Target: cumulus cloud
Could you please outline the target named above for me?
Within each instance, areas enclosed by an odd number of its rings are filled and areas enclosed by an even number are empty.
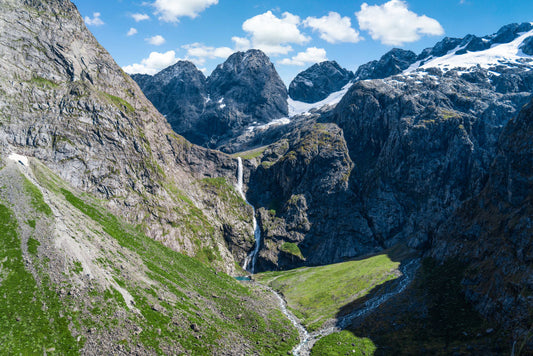
[[[392,45],[400,45],[407,42],[413,42],[419,40],[422,35],[440,35],[444,34],[444,30],[438,21],[424,15],[420,16],[409,10],[407,4],[402,0],[392,0],[382,5],[370,5],[363,3],[360,11],[355,13],[361,29],[368,31],[374,40],[380,40],[383,44]]]
[[[187,17],[193,18],[197,17],[199,13],[203,11],[210,6],[218,4],[218,0],[156,0],[153,4],[156,10],[155,13],[159,15],[159,19],[166,22],[178,22],[180,17],[189,16]]]
[[[320,33],[320,37],[326,41],[333,44],[336,43],[345,42],[356,43],[362,39],[359,35],[359,33],[351,27],[351,21],[349,17],[342,17],[338,12],[329,12],[329,14],[320,18],[309,17],[303,21],[304,25]]]
[[[270,10],[265,13],[255,16],[245,21],[242,26],[243,30],[250,36],[249,42],[252,47],[260,49],[270,55],[286,54],[292,50],[291,43],[298,44],[304,44],[310,41],[311,38],[301,33],[298,27],[301,23],[300,17],[287,12],[282,14],[281,18],[274,15]],[[245,44],[243,38],[233,38],[235,44]]]
[[[148,58],[143,59],[141,63],[137,63],[123,67],[124,71],[129,74],[135,74],[139,73],[144,74],[148,74],[152,75],[169,66],[174,64],[180,59],[176,57],[176,52],[172,50],[164,53],[155,52],[151,52]]]
[[[132,14],[131,17],[137,22],[139,22],[145,20],[149,20],[150,18],[150,16],[146,14],[136,13],[134,14]]]
[[[286,58],[278,62],[279,64],[288,65],[303,66],[307,64],[316,63],[322,62],[327,60],[326,52],[323,48],[309,47],[305,52],[301,52],[291,58]]]
[[[88,16],[85,17],[84,20],[87,25],[94,26],[100,26],[105,24],[101,18],[100,19],[101,13],[97,12],[94,12],[93,14],[93,18],[91,18]]]
[[[132,36],[138,33],[137,29],[133,28],[130,28],[127,34],[127,36]]]
[[[211,59],[218,58],[225,59],[231,55],[235,51],[228,47],[216,47],[206,46],[200,43],[193,43],[181,46],[187,51],[186,58],[192,61],[198,65],[203,65],[207,59]]]
[[[157,35],[149,38],[146,38],[145,40],[152,45],[158,46],[163,44],[167,41],[161,35]]]
[[[233,38],[232,36],[232,40],[235,44],[235,49],[239,51],[247,50],[251,48],[251,41],[247,38],[234,36]]]

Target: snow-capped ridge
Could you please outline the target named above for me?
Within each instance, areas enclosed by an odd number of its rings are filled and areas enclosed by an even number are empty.
[[[438,68],[444,71],[455,69],[465,69],[473,67],[480,67],[485,69],[489,69],[496,66],[520,66],[533,61],[533,27],[530,23],[529,30],[515,34],[517,37],[508,42],[504,42],[494,41],[503,38],[502,41],[510,37],[505,37],[500,33],[508,27],[504,27],[496,34],[480,38],[473,36],[468,36],[458,45],[452,49],[448,50],[446,54],[439,56],[430,55],[428,58],[420,59],[403,72],[403,74],[409,74],[416,70],[425,70],[429,68]],[[486,49],[478,50],[469,50],[473,47],[471,41],[475,41],[477,45],[481,42],[486,43]],[[523,24],[517,27],[521,28],[527,27]],[[452,44],[454,39],[448,39]]]

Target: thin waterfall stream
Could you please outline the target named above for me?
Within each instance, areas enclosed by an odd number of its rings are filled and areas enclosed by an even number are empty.
[[[318,330],[309,333],[305,327],[293,313],[287,308],[287,304],[282,295],[273,289],[267,286],[267,289],[271,291],[278,299],[281,311],[291,322],[297,328],[301,342],[293,348],[292,353],[295,356],[308,356],[314,344],[320,339],[335,332],[339,332],[349,326],[355,319],[364,317],[368,314],[376,309],[382,304],[405,290],[412,280],[419,266],[419,259],[414,259],[406,262],[400,269],[402,275],[397,281],[395,288],[390,291],[374,297],[365,302],[361,307],[340,318],[334,319]],[[261,232],[255,216],[255,209],[253,205],[248,202],[243,190],[243,166],[241,157],[237,157],[238,162],[237,183],[236,189],[247,204],[251,206],[253,210],[253,221],[255,244],[254,248],[245,259],[243,268],[253,274],[255,273],[255,266],[261,243]]]
[[[255,209],[253,205],[248,202],[244,193],[243,188],[243,166],[241,157],[237,157],[238,162],[237,183],[236,189],[239,193],[246,203],[252,207],[253,211],[253,223],[255,243],[255,247],[245,259],[243,266],[243,270],[244,269],[252,274],[256,273],[255,272],[255,266],[257,258],[257,255],[259,251],[261,242],[261,232],[255,214]]]

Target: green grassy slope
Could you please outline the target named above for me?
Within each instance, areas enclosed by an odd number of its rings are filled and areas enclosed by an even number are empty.
[[[287,271],[261,273],[256,278],[261,282],[267,284],[284,295],[291,310],[301,319],[308,330],[316,330],[327,320],[334,317],[342,308],[355,300],[363,297],[375,287],[397,277],[398,262],[393,262],[386,254],[382,254],[364,259],[311,268],[305,267]]]
[[[0,278],[0,354],[43,354],[69,354],[97,349],[104,353],[179,354],[286,354],[298,340],[298,333],[281,313],[273,297],[259,288],[245,285],[197,260],[176,252],[145,236],[140,227],[130,226],[105,210],[98,201],[86,194],[79,194],[37,161],[31,162],[34,180],[29,180],[19,173],[20,164],[12,162],[0,170]]]

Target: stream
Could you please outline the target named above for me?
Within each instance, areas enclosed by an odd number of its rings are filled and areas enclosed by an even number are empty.
[[[277,297],[282,312],[298,330],[300,342],[292,351],[294,356],[307,356],[316,342],[320,339],[335,332],[339,332],[346,328],[357,318],[364,317],[368,314],[376,309],[382,304],[405,290],[412,280],[419,266],[420,259],[413,259],[406,262],[405,265],[400,267],[400,271],[402,274],[396,282],[394,289],[380,295],[374,297],[366,301],[362,306],[346,315],[329,321],[319,330],[309,333],[305,327],[293,313],[287,308],[287,304],[282,295],[270,287],[264,286]],[[255,208],[246,199],[243,189],[243,166],[241,157],[237,157],[238,162],[237,183],[236,189],[247,204],[251,206],[253,210],[253,223],[255,243],[255,247],[244,260],[243,268],[254,275],[256,261],[261,242],[261,232],[255,216]]]
[[[382,304],[405,290],[412,280],[419,266],[419,259],[414,259],[407,262],[404,266],[400,267],[402,275],[396,282],[394,289],[378,296],[372,298],[365,302],[363,306],[340,318],[329,321],[325,326],[318,330],[311,333],[307,333],[307,337],[302,339],[300,343],[292,350],[294,356],[304,356],[309,355],[312,348],[317,341],[322,338],[335,332],[339,332],[347,327],[357,318],[364,317],[368,314],[376,309]]]
[[[245,259],[243,265],[243,269],[253,274],[255,273],[255,266],[258,252],[259,252],[261,241],[261,232],[255,214],[255,209],[253,205],[248,202],[244,193],[243,188],[243,166],[241,157],[237,157],[238,162],[237,183],[236,189],[243,199],[248,205],[252,207],[253,211],[253,224],[255,243],[255,247]]]

